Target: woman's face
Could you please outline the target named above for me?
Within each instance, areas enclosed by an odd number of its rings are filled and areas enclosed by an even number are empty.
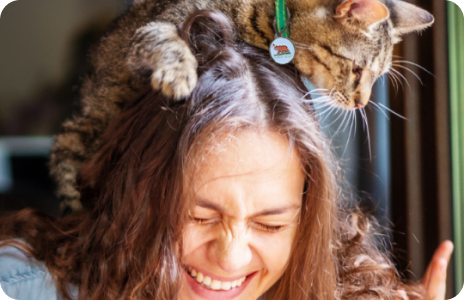
[[[305,177],[299,165],[297,151],[289,151],[289,144],[286,138],[274,132],[263,132],[246,131],[232,136],[222,137],[217,145],[207,149],[208,153],[193,174],[192,192],[190,196],[196,205],[190,214],[192,218],[184,230],[183,236],[184,242],[184,261],[185,269],[180,299],[222,299],[256,299],[272,286],[281,276],[285,270],[290,257],[299,219]]]

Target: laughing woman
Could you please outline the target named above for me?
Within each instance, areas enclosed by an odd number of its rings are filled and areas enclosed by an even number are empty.
[[[99,151],[80,172],[78,180],[85,211],[57,220],[28,208],[0,220],[0,246],[0,282],[6,294],[15,299],[77,299],[81,300],[148,299],[166,300],[171,299],[279,299],[425,299],[427,292],[433,300],[443,299],[444,277],[450,245],[442,245],[426,277],[426,285],[406,285],[401,282],[388,256],[377,249],[373,241],[375,233],[368,218],[344,207],[336,176],[337,166],[317,125],[306,91],[293,66],[276,66],[267,53],[243,43],[234,43],[232,28],[223,14],[201,10],[184,23],[181,31],[196,55],[199,65],[199,82],[191,97],[181,102],[175,102],[148,88],[129,104],[106,131]]]

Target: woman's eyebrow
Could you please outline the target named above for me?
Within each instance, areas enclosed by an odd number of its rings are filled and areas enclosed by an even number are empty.
[[[222,207],[216,204],[204,199],[197,199],[196,201],[196,205],[204,208],[214,210],[222,214],[225,212],[225,209]]]
[[[266,209],[256,213],[251,216],[253,217],[275,215],[282,214],[292,210],[296,210],[300,209],[301,205],[288,205],[290,206],[285,206],[283,207]],[[226,209],[216,204],[204,199],[199,199],[196,201],[196,205],[205,208],[217,211],[221,214],[224,214],[226,211]]]
[[[277,215],[285,213],[289,211],[295,210],[299,210],[301,206],[299,205],[290,205],[288,206],[276,208],[266,209],[262,211],[256,213],[251,216],[253,217],[266,216],[273,215]]]

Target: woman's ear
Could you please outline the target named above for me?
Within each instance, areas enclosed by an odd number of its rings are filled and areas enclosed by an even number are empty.
[[[360,22],[364,24],[368,27],[384,20],[389,17],[389,11],[387,7],[383,4],[376,0],[349,0],[344,2],[337,6],[336,11],[334,18],[340,21],[348,19],[355,19]]]

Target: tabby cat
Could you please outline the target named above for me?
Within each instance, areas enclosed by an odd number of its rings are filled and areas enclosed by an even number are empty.
[[[136,0],[131,8],[115,21],[111,29],[102,39],[92,56],[91,61],[93,70],[84,82],[81,91],[82,111],[72,119],[64,123],[62,133],[57,136],[51,157],[51,173],[58,183],[57,193],[62,201],[61,207],[63,211],[81,210],[80,193],[76,188],[76,175],[84,162],[98,149],[100,136],[108,124],[118,113],[127,100],[133,99],[143,86],[150,82],[154,88],[175,99],[181,99],[190,94],[197,81],[197,61],[187,45],[179,36],[177,25],[183,22],[192,13],[201,9],[212,9],[219,10],[230,18],[238,32],[237,37],[260,48],[267,49],[275,37],[274,25],[275,13],[274,0]],[[324,89],[337,101],[335,105],[348,109],[365,106],[369,100],[372,86],[377,78],[388,71],[391,65],[393,45],[399,42],[404,34],[426,28],[433,23],[432,15],[416,6],[396,0],[287,0],[290,17],[289,25],[290,39],[297,45],[293,62],[302,75],[308,78],[316,87]]]

